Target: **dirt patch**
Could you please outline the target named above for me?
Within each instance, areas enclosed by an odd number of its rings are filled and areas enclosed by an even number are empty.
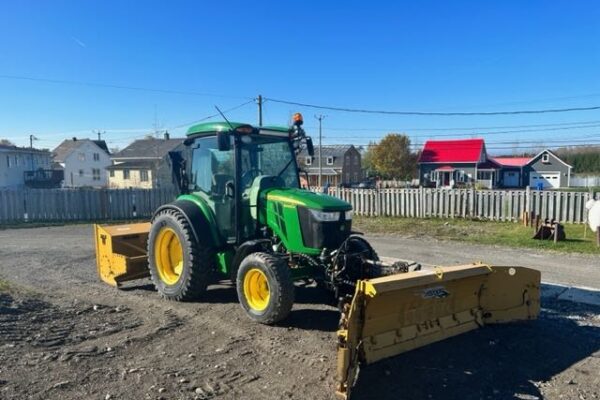
[[[161,300],[146,280],[119,291],[97,281],[90,227],[78,226],[4,231],[0,251],[0,277],[10,277],[10,288],[0,293],[0,399],[7,399],[282,399],[334,399],[335,335],[338,318],[336,309],[326,305],[324,294],[314,287],[297,287],[296,303],[290,317],[279,326],[267,327],[250,322],[238,304],[234,288],[226,282],[211,286],[203,303],[174,303]],[[600,309],[558,301],[545,301],[541,318],[536,322],[489,327],[393,358],[363,369],[354,392],[354,399],[485,399],[510,398],[589,399],[600,398]]]

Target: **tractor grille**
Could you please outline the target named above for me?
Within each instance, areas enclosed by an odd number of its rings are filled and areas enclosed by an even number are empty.
[[[340,220],[332,222],[324,222],[316,220],[310,212],[308,208],[299,206],[298,212],[303,242],[305,247],[314,248],[320,248],[337,249],[350,234],[351,230],[351,220],[345,221],[344,212],[340,213]]]

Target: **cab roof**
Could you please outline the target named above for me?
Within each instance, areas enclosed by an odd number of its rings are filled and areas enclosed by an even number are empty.
[[[228,123],[225,121],[219,121],[215,122],[206,122],[193,125],[187,130],[186,134],[187,136],[196,135],[205,135],[207,136],[216,133],[216,132],[227,131],[243,126],[250,126],[257,130],[264,130],[280,132],[288,132],[290,128],[283,126],[264,126],[259,128],[247,123],[233,122]]]

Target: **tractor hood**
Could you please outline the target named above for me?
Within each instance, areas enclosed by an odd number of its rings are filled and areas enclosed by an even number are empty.
[[[352,209],[351,204],[335,197],[319,193],[309,192],[311,191],[295,188],[285,188],[281,189],[272,189],[265,192],[266,198],[271,201],[276,201],[292,205],[303,206],[307,208],[323,211],[347,211]]]

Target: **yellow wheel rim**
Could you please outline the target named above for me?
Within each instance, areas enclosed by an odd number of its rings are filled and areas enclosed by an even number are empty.
[[[163,227],[158,234],[155,243],[155,260],[158,274],[161,280],[168,285],[174,285],[179,279],[183,270],[183,248],[177,235],[173,229],[169,227]]]
[[[266,309],[268,305],[270,297],[270,292],[267,277],[262,270],[254,268],[246,272],[243,283],[244,295],[247,303],[254,311],[262,311]]]

